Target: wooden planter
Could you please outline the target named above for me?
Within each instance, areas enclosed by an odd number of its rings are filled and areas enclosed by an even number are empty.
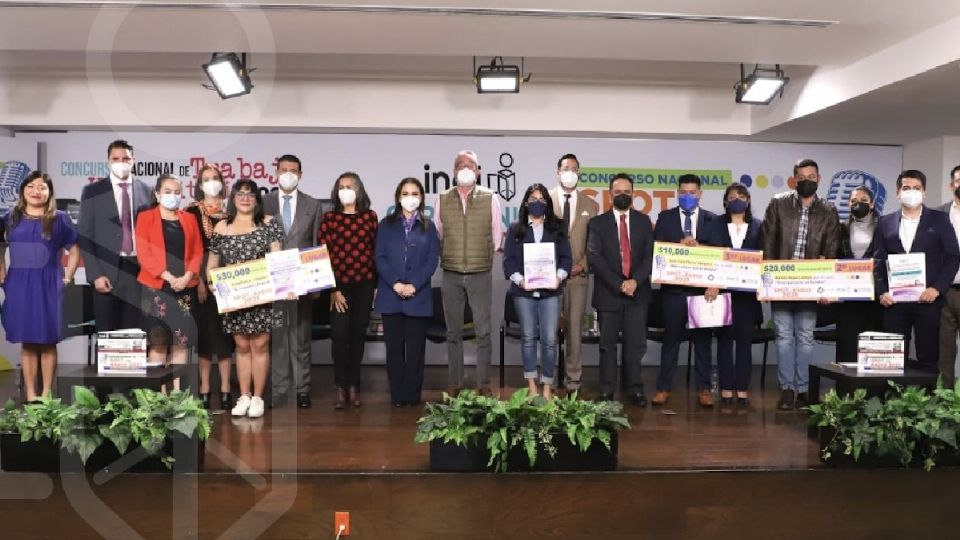
[[[885,468],[905,468],[896,455],[861,454],[859,460],[855,460],[852,456],[844,454],[840,451],[836,452],[827,460],[822,459],[822,452],[833,437],[834,432],[833,428],[819,428],[818,438],[821,460],[828,466],[838,468],[870,469]],[[940,452],[935,461],[937,467],[951,467],[960,466],[960,452],[951,452],[946,448]],[[923,468],[923,460],[921,452],[917,451],[906,468]]]
[[[555,456],[551,457],[541,449],[537,455],[536,464],[531,468],[526,452],[521,448],[515,448],[509,453],[507,460],[509,472],[569,471],[608,471],[617,469],[618,459],[618,433],[611,432],[611,447],[609,451],[598,439],[593,441],[587,452],[581,453],[579,448],[571,443],[565,434],[555,434],[553,440],[557,450]],[[434,440],[430,442],[430,470],[438,472],[479,472],[492,470],[487,464],[489,460],[489,454],[486,447],[486,438],[480,438],[477,443],[466,447]]]
[[[8,471],[55,472],[110,472],[123,466],[127,460],[121,463],[116,463],[123,457],[137,461],[128,468],[124,468],[124,472],[196,472],[202,469],[206,445],[195,436],[190,439],[178,433],[172,433],[165,445],[165,452],[176,458],[171,470],[167,468],[159,458],[147,456],[138,445],[132,444],[124,456],[120,455],[113,443],[106,441],[91,454],[84,466],[78,455],[66,451],[49,439],[22,442],[18,433],[5,432],[0,434],[0,469]]]

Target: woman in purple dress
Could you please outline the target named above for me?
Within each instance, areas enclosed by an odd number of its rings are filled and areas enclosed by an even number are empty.
[[[57,361],[57,345],[63,337],[62,294],[64,286],[72,281],[80,257],[75,226],[65,212],[57,211],[52,180],[48,175],[35,170],[21,183],[17,205],[3,218],[4,240],[9,248],[10,267],[4,276],[0,275],[5,296],[2,314],[2,321],[8,342],[22,344],[21,363],[28,402],[37,400],[36,379],[39,364],[42,375],[42,397],[50,395]],[[67,267],[65,273],[61,263],[63,249],[68,249]]]

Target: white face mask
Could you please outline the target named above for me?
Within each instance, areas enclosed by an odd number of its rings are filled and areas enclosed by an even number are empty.
[[[579,179],[579,175],[573,171],[562,171],[560,174],[560,182],[562,186],[568,189],[574,188],[577,184]]]
[[[923,193],[917,190],[907,190],[901,192],[899,197],[901,202],[904,207],[911,209],[919,207],[923,201]]]
[[[295,173],[290,172],[286,172],[282,174],[278,178],[280,187],[285,191],[290,192],[297,188],[299,180],[299,176]]]
[[[338,189],[338,196],[342,205],[346,206],[351,205],[355,203],[357,194],[353,189]]]
[[[132,169],[132,165],[130,163],[120,162],[112,162],[109,166],[112,174],[118,178],[123,179],[128,178]]]
[[[174,193],[166,193],[160,195],[158,199],[159,204],[165,208],[171,210],[173,210],[179,207],[180,196]]]
[[[222,191],[223,186],[221,182],[216,180],[208,180],[203,182],[201,188],[203,193],[209,196],[214,197],[218,196]]]
[[[473,186],[476,181],[476,173],[470,169],[466,168],[458,170],[456,177],[458,185],[467,186]]]
[[[415,196],[407,196],[400,199],[400,204],[403,209],[408,212],[413,212],[419,208],[420,202],[420,198]]]

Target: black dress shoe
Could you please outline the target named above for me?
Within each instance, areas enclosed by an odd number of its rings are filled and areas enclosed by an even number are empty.
[[[231,410],[234,404],[231,393],[229,392],[221,392],[220,399],[220,405],[221,409],[226,410]]]
[[[611,401],[615,398],[613,392],[602,392],[599,396],[599,401]]]
[[[311,408],[312,402],[309,393],[301,392],[297,394],[297,404],[298,408]]]
[[[802,409],[808,405],[808,394],[805,392],[801,392],[797,394],[795,402],[795,407],[798,409]]]
[[[786,411],[793,410],[795,403],[795,399],[796,399],[794,390],[790,389],[782,389],[780,397],[777,404],[777,409],[782,411]]]
[[[738,397],[737,400],[737,404],[740,406],[746,406],[750,405],[750,399],[746,397]]]
[[[636,406],[641,408],[647,406],[647,400],[645,396],[642,392],[636,392],[632,393],[630,398],[632,403]]]
[[[397,401],[393,402],[393,407],[396,408],[401,408],[406,406],[407,404],[404,402]]]
[[[204,409],[210,409],[210,394],[208,393],[201,393],[200,396],[201,401]]]
[[[734,398],[732,397],[721,397],[720,400],[722,405],[732,405],[733,403]]]

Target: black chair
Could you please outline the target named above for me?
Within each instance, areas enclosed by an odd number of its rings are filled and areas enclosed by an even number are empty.
[[[522,340],[522,334],[518,317],[512,295],[508,291],[504,296],[503,318],[500,327],[499,337],[500,339],[500,363],[499,367],[500,375],[500,388],[504,388],[505,372],[505,337]],[[557,364],[557,377],[555,386],[560,386],[563,382],[565,376],[563,364],[563,346],[564,336],[562,327],[558,326],[557,347],[558,347]]]
[[[93,308],[93,286],[89,285],[71,284],[64,287],[63,306],[63,314],[65,326],[64,338],[87,336],[87,364],[92,365],[93,357],[92,352],[93,338],[96,334],[96,327]]]
[[[442,296],[442,292],[440,287],[432,287],[433,305],[433,315],[428,325],[426,336],[430,342],[438,344],[445,342],[447,329],[444,314]],[[473,324],[473,315],[469,303],[465,303],[464,308],[464,316],[463,339],[464,341],[476,338],[476,333]]]
[[[837,339],[837,332],[836,325],[837,321],[836,304],[817,304],[817,315],[814,333],[814,340],[823,343],[836,343]]]
[[[775,340],[775,332],[774,328],[767,328],[762,325],[762,319],[760,325],[754,332],[752,343],[755,344],[763,343],[763,355],[760,382],[761,389],[765,389],[765,382],[767,367],[768,351],[769,343]]]

